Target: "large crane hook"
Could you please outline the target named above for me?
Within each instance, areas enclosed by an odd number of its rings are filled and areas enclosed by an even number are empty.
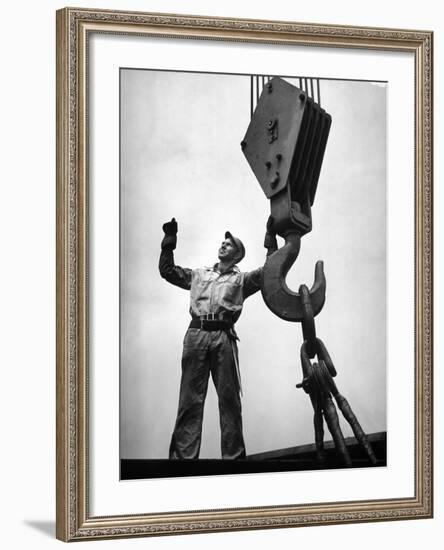
[[[289,270],[296,260],[300,246],[300,235],[291,232],[287,237],[285,245],[269,256],[263,268],[261,288],[263,299],[270,310],[276,315],[284,320],[292,322],[301,322],[303,318],[304,302],[299,292],[293,292],[287,285],[285,279]],[[323,261],[319,260],[315,266],[314,282],[309,291],[314,317],[320,312],[325,302],[326,282],[323,267]]]
[[[285,245],[268,257],[263,270],[261,290],[265,303],[274,314],[287,321],[300,322],[303,318],[303,304],[300,294],[289,289],[285,281],[287,273],[296,260],[299,253],[301,237],[312,229],[311,208],[313,204],[331,123],[331,116],[326,112],[302,90],[277,77],[265,84],[241,147],[269,202],[275,232],[285,239]],[[315,316],[324,305],[326,284],[322,261],[317,261],[315,269],[315,281],[309,292]]]

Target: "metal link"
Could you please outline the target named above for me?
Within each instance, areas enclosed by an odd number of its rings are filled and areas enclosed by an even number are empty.
[[[319,360],[322,360],[325,364],[328,370],[329,374],[333,377],[337,376],[337,372],[332,361],[330,356],[322,340],[318,338],[316,340],[316,352]]]
[[[318,359],[324,362],[327,368],[330,375],[334,377],[338,375],[328,351],[325,346],[323,342],[320,338],[315,338],[315,342],[311,344],[314,350],[313,356],[310,356],[308,348],[309,343],[305,340],[301,347],[301,360],[304,377],[307,377],[306,372],[309,368],[310,363],[310,359],[317,355]]]
[[[296,388],[302,388],[307,394],[311,394],[314,388],[312,383],[313,379],[313,368],[309,357],[307,351],[307,346],[305,341],[301,347],[301,353],[300,351],[301,358],[301,362],[303,374],[303,379],[301,383],[296,384]]]
[[[304,342],[307,342],[307,352],[309,357],[313,359],[316,354],[317,342],[313,310],[311,303],[310,294],[307,285],[301,285],[299,289],[299,293],[301,297],[303,315],[303,319],[301,323],[302,327]]]

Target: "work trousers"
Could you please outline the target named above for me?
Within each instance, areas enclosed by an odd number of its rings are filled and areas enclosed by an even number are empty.
[[[237,375],[232,346],[236,344],[225,331],[208,331],[190,328],[185,335],[182,362],[182,373],[178,412],[169,452],[170,459],[198,459],[200,450],[204,404],[207,392],[210,372],[217,393],[219,410],[221,435],[221,450],[223,459],[236,459],[245,457],[245,447],[242,432],[241,402],[239,392],[239,383]]]

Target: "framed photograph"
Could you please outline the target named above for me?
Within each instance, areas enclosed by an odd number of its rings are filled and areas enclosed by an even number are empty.
[[[432,32],[67,8],[57,11],[57,537],[65,541],[432,517]]]

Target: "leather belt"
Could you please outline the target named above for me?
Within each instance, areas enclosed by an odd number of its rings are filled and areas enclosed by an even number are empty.
[[[207,314],[192,319],[189,325],[189,328],[198,328],[202,330],[210,331],[214,331],[221,330],[228,331],[233,328],[233,321],[226,319],[224,319],[222,314]]]

